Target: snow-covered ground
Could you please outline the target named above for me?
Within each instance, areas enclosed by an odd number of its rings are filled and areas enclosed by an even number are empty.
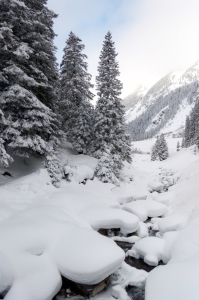
[[[162,259],[167,265],[163,266],[159,266],[149,273],[146,283],[146,300],[172,300],[181,299],[185,300],[190,299],[194,300],[199,299],[199,279],[198,275],[199,249],[199,233],[198,229],[199,221],[199,187],[198,183],[199,175],[199,153],[194,154],[194,146],[177,152],[173,151],[177,139],[169,139],[168,142],[170,150],[170,157],[166,161],[160,162],[151,162],[140,155],[135,155],[134,162],[134,167],[140,170],[145,170],[145,172],[153,174],[159,169],[159,173],[164,169],[170,172],[171,176],[177,180],[176,184],[170,187],[168,192],[160,194],[154,193],[150,195],[157,201],[167,200],[168,210],[168,214],[163,218],[157,219],[156,227],[159,231],[158,237],[162,242],[158,241],[157,238],[148,237],[137,242],[135,244],[130,255],[144,258],[146,262],[152,265],[157,265],[158,260]],[[151,145],[152,140],[135,143],[135,146],[143,150],[146,149],[146,144]]]
[[[144,153],[151,152],[152,148],[152,147],[155,143],[156,142],[156,138],[152,138],[150,139],[134,142],[132,142],[132,146],[134,150],[136,148]],[[170,154],[171,153],[175,152],[177,148],[177,144],[179,140],[180,144],[181,144],[182,138],[170,138],[172,137],[167,138],[167,136],[165,136],[168,146]],[[144,158],[141,156],[142,159],[146,159]],[[138,165],[137,167],[139,168],[140,166]],[[141,166],[143,165],[142,163]],[[135,162],[135,159],[134,160]]]
[[[146,281],[146,300],[176,300],[199,299],[199,279],[198,275],[199,259],[199,186],[198,182],[199,174],[199,153],[194,154],[194,147],[176,152],[177,139],[167,139],[169,147],[170,157],[165,161],[150,161],[150,154],[133,154],[133,165],[126,164],[122,175],[123,181],[120,187],[99,182],[93,175],[96,164],[95,159],[82,155],[76,155],[69,149],[63,153],[63,162],[67,162],[66,173],[70,173],[70,182],[63,180],[59,189],[51,185],[47,172],[43,167],[41,159],[33,159],[29,161],[19,159],[9,170],[13,177],[0,175],[0,293],[9,289],[5,300],[37,300],[52,299],[61,286],[61,275],[76,282],[84,284],[96,284],[114,272],[115,278],[107,290],[97,295],[94,299],[121,300],[130,300],[124,288],[129,285],[141,286]],[[166,265],[157,267],[149,273],[134,268],[124,263],[125,253],[115,244],[114,240],[127,241],[135,245],[125,255],[142,258],[150,265],[157,265],[161,259]],[[120,236],[110,238],[100,235],[97,231],[102,228],[106,229],[115,228],[120,228]],[[155,142],[154,139],[134,143],[133,147],[147,153]],[[154,230],[159,231],[156,237],[147,236],[150,225]],[[128,234],[136,231],[138,236],[125,237]],[[152,217],[150,224],[143,223],[147,217]],[[80,182],[85,182],[85,178],[90,178],[84,185]],[[2,168],[0,174],[5,172]]]

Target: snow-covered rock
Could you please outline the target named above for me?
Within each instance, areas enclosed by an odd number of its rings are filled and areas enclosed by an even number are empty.
[[[134,214],[141,220],[139,221],[144,221],[149,217],[155,217],[162,216],[167,210],[167,206],[163,204],[156,201],[150,200],[138,200],[126,204],[122,206],[122,209],[130,212],[133,214]]]
[[[94,177],[94,173],[98,162],[97,159],[86,155],[80,154],[82,155],[70,155],[69,157],[65,158],[66,162],[65,166],[64,167],[64,171],[65,175],[68,175],[69,180],[74,180],[79,183],[83,182],[86,179],[91,179]]]
[[[153,191],[162,192],[162,191],[164,187],[164,186],[161,182],[157,181],[152,181],[148,183],[148,187]]]
[[[119,284],[124,288],[128,286],[128,285],[133,286],[142,286],[145,282],[148,275],[148,273],[147,272],[143,270],[139,270],[135,268],[130,266],[124,262],[123,262],[121,266],[118,270],[116,274],[117,274],[117,280],[112,282],[112,284]]]
[[[163,255],[164,245],[165,244],[164,240],[156,237],[146,237],[136,242],[132,249],[127,251],[126,255],[129,256],[131,256],[137,259],[142,258],[143,258],[146,264],[153,266],[157,266],[159,261],[163,259]]]
[[[0,287],[0,292],[11,286],[11,287],[5,299],[31,299],[40,300],[50,298],[59,290],[61,283],[61,278],[60,274],[73,281],[86,284],[94,284],[99,282],[115,271],[121,264],[124,259],[124,253],[114,242],[92,230],[87,228],[80,227],[75,220],[60,208],[56,206],[42,206],[38,208],[32,208],[15,214],[1,222],[0,239],[1,250],[0,251],[0,272],[1,276]]]
[[[137,232],[139,238],[143,238],[148,236],[148,228],[147,224],[143,223],[144,222],[139,222],[139,226]]]
[[[125,234],[131,233],[136,231],[138,227],[139,223],[139,220],[137,216],[130,214],[123,210],[118,209],[114,209],[106,207],[101,207],[95,206],[97,207],[87,207],[83,210],[81,212],[78,216],[80,220],[83,220],[89,222],[89,223],[94,230],[97,230],[101,228],[107,228],[105,229],[114,228],[120,228],[122,233]]]
[[[116,285],[112,287],[112,291],[111,294],[115,299],[122,300],[130,300],[130,298],[125,290],[126,289],[123,289],[120,285]]]

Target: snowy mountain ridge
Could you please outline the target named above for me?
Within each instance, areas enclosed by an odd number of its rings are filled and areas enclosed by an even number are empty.
[[[197,98],[199,85],[199,60],[196,64],[184,71],[175,71],[162,78],[149,89],[144,96],[137,101],[138,95],[138,91],[136,91],[123,100],[127,109],[126,114],[126,121],[129,131],[132,136],[133,140],[138,140],[152,137],[160,133],[174,133],[172,132],[181,133],[184,129],[186,116],[189,115]],[[130,109],[129,108],[130,102],[132,105]]]
[[[133,108],[131,107],[139,103],[143,98],[146,94],[149,88],[147,86],[143,85],[139,87],[135,90],[135,91],[126,97],[125,96],[124,103],[127,110]]]

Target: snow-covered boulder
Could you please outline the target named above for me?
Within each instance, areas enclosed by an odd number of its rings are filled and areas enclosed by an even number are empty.
[[[64,167],[64,171],[65,175],[67,175],[69,180],[74,180],[79,183],[80,183],[87,179],[92,179],[94,176],[94,174],[98,161],[97,159],[86,155],[80,154],[82,155],[70,155],[66,164]]]
[[[170,204],[174,201],[175,196],[173,192],[167,191],[169,192],[164,193],[160,193],[154,192],[151,194],[151,196],[154,200],[164,204],[168,206]]]
[[[109,229],[112,228],[120,228],[122,233],[125,234],[131,233],[136,231],[138,227],[139,223],[139,221],[138,217],[120,209],[115,209],[107,207],[104,207],[95,206],[91,207],[87,207],[81,211],[78,217],[81,220],[89,223],[94,230],[97,230],[101,228]]]
[[[133,214],[137,216],[140,220],[140,221],[144,221],[149,217],[155,217],[162,216],[167,210],[167,206],[163,204],[156,201],[150,200],[138,200],[126,204],[122,206],[122,209],[132,213]]]
[[[0,239],[0,292],[11,286],[5,299],[17,299],[36,300],[51,299],[61,287],[61,274],[65,277],[75,282],[85,284],[95,284],[100,282],[120,267],[124,259],[124,252],[111,240],[88,228],[82,227],[59,206],[47,206],[34,207],[15,214],[9,217],[1,222]]]
[[[149,188],[153,191],[162,192],[164,187],[165,186],[161,183],[163,182],[156,181],[152,181],[148,183],[148,188]]]
[[[160,232],[164,233],[168,231],[171,231],[178,230],[182,229],[187,222],[187,217],[182,214],[175,213],[174,215],[174,213],[164,218],[158,222],[158,225]]]
[[[139,238],[143,238],[148,236],[148,228],[147,224],[143,223],[144,222],[139,222],[139,226],[137,232]]]
[[[123,262],[121,266],[118,270],[116,274],[117,274],[117,279],[116,281],[112,281],[112,284],[119,284],[124,288],[128,286],[128,285],[133,286],[142,286],[145,282],[148,275],[148,273],[147,272],[143,270],[139,270],[135,268],[130,266],[124,262]]]
[[[116,299],[121,300],[130,300],[130,298],[124,288],[123,289],[120,285],[116,285],[112,287],[111,295]]]
[[[146,263],[151,266],[157,266],[159,261],[163,259],[163,253],[165,242],[164,240],[156,237],[147,237],[140,240],[135,243],[131,250],[128,250],[126,254],[127,256],[131,256],[137,259],[142,258],[144,259],[145,263]]]

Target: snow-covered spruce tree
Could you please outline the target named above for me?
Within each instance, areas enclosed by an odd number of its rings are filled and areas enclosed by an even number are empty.
[[[185,130],[185,138],[184,143],[186,148],[190,146],[190,120],[188,116],[186,117]]]
[[[60,140],[53,136],[48,144],[46,152],[45,165],[45,166],[47,169],[52,182],[54,186],[59,187],[60,181],[62,180],[63,176],[63,169],[60,163]]]
[[[186,118],[185,129],[185,147],[188,147],[195,144],[199,147],[199,101],[197,100],[193,109],[191,112],[190,116]]]
[[[8,167],[11,162],[13,162],[13,160],[11,156],[6,152],[4,145],[4,141],[1,137],[0,139],[0,166],[7,167]]]
[[[103,182],[106,183],[110,182],[116,185],[119,185],[119,179],[118,181],[119,173],[119,168],[118,170],[117,168],[118,172],[116,175],[115,164],[115,155],[111,154],[111,146],[109,143],[108,146],[105,142],[104,147],[104,149],[100,148],[99,153],[96,152],[95,154],[99,159],[98,164],[96,168],[95,175],[96,176]]]
[[[53,39],[55,35],[52,27],[53,25],[53,18],[57,16],[45,6],[48,0],[23,0],[19,1],[7,0],[1,0],[0,5],[0,90],[1,92],[16,84],[32,92],[42,103],[53,109],[55,96],[54,91],[58,77],[58,73],[55,54],[56,47],[53,44]]]
[[[160,139],[158,135],[155,143],[152,148],[151,155],[151,159],[152,161],[159,160],[159,149]]]
[[[161,134],[159,138],[159,140],[157,144],[157,150],[160,162],[161,161],[167,159],[169,157],[168,148],[166,141],[163,134]]]
[[[28,157],[30,153],[46,154],[45,153],[49,139],[49,137],[58,131],[58,125],[56,121],[56,115],[52,111],[52,110],[39,101],[37,97],[33,93],[22,87],[18,85],[12,85],[8,90],[1,93],[0,101],[4,112],[8,115],[7,122],[7,126],[5,126],[4,131],[1,133],[2,137],[6,142],[6,146],[13,148],[15,154],[21,156]]]
[[[9,163],[13,162],[13,160],[11,156],[7,153],[5,148],[4,145],[5,141],[1,138],[1,134],[6,126],[8,125],[8,121],[6,120],[2,111],[0,109],[0,166],[4,167],[8,167],[9,165]]]
[[[89,101],[83,101],[79,106],[74,114],[76,117],[74,121],[73,130],[73,139],[72,144],[74,149],[75,149],[80,153],[86,154],[90,154],[91,140],[92,142],[93,136],[93,132],[92,128],[93,124],[93,119],[94,109],[92,105],[91,105]]]
[[[180,151],[180,144],[178,140],[177,145],[177,152]]]
[[[153,161],[157,160],[158,156],[157,150],[155,144],[152,148],[151,155],[151,161]]]
[[[0,3],[0,102],[1,108],[7,123],[1,132],[1,138],[4,140],[6,148],[11,146],[16,154],[27,157],[31,153],[45,154],[50,137],[58,132],[58,124],[54,110],[55,90],[58,78],[58,73],[55,55],[55,48],[53,44],[53,39],[55,35],[53,29],[53,18],[57,16],[45,6],[47,0],[23,0],[19,1],[7,0],[2,0]]]
[[[152,161],[156,160],[160,160],[161,161],[167,159],[169,155],[168,151],[168,147],[165,139],[163,134],[159,135],[161,136],[157,136],[157,139],[155,144],[152,148],[151,159]]]
[[[183,137],[181,145],[181,148],[185,148],[185,138]]]
[[[126,128],[124,120],[124,107],[121,102],[120,96],[121,94],[122,84],[118,78],[119,74],[119,66],[116,60],[117,52],[116,54],[114,43],[110,32],[108,32],[103,43],[103,47],[100,55],[100,59],[98,67],[98,75],[96,78],[98,100],[95,111],[94,126],[93,155],[100,160],[96,174],[103,182],[102,178],[106,178],[106,181],[113,182],[114,184],[115,178],[119,178],[119,173],[123,166],[123,162],[126,161],[131,162],[130,136],[126,132]],[[104,167],[103,162],[105,163],[106,167]],[[111,170],[112,175],[109,174]]]
[[[90,90],[93,86],[90,81],[92,76],[87,71],[88,66],[86,61],[87,57],[86,55],[82,53],[85,47],[82,43],[81,39],[72,32],[71,31],[67,40],[61,65],[60,84],[60,112],[62,116],[62,129],[66,132],[67,138],[73,145],[76,150],[81,153],[88,153],[88,147],[91,143],[92,131],[91,118],[92,106],[89,101],[93,99],[93,95]]]

